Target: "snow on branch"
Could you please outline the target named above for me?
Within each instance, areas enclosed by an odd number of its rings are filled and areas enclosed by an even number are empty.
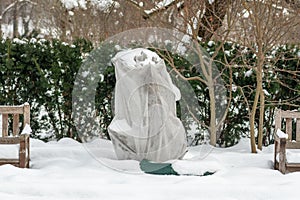
[[[60,0],[63,6],[64,7],[68,10],[70,10],[80,8],[86,10],[87,8],[87,4],[89,3],[95,8],[101,11],[105,11],[110,10],[108,9],[112,7],[116,8],[120,7],[120,5],[117,1],[111,0],[74,0]]]
[[[287,7],[289,6],[284,6],[283,2],[280,6],[278,3],[274,3],[273,1],[263,0],[247,0],[247,2],[257,2],[267,5],[269,5],[278,10],[284,11],[282,12],[285,14],[287,14],[295,12],[295,11],[289,8]],[[289,1],[287,1],[286,0],[287,4],[284,5],[290,5],[290,3],[288,3]]]
[[[161,1],[157,3],[156,3],[155,7],[149,10],[145,10],[144,12],[148,15],[151,15],[158,12],[162,10],[164,10],[168,9],[168,8],[178,2],[175,0],[164,0],[162,1]],[[177,5],[177,7],[180,7],[183,3],[184,2],[179,2]]]
[[[143,12],[143,18],[146,19],[147,19],[153,15],[163,10],[167,10],[170,7],[175,4],[177,4],[177,8],[181,8],[183,6],[184,2],[185,1],[171,0],[163,0],[155,4],[155,7],[148,10],[146,10],[142,9],[143,5],[143,4],[136,2],[138,1],[132,0],[128,0],[126,1],[130,3],[134,6],[139,9]]]

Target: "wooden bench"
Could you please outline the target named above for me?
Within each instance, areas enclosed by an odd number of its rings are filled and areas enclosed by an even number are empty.
[[[278,170],[284,174],[288,172],[300,171],[300,161],[299,159],[299,163],[289,163],[287,159],[287,150],[290,149],[300,149],[300,112],[296,111],[285,111],[278,109],[275,114],[275,131],[274,135],[275,139],[274,164],[274,168]],[[285,129],[285,133],[287,137],[279,137],[277,133],[278,128],[281,132],[284,127]]]
[[[23,105],[17,106],[0,106],[0,115],[2,115],[2,137],[0,137],[0,152],[1,150],[1,145],[15,145],[19,146],[18,158],[0,158],[0,165],[9,164],[22,168],[29,168],[30,152],[29,134],[21,134],[22,129],[28,124],[27,127],[30,125],[30,106],[27,102]],[[12,123],[12,128],[8,125]],[[21,124],[20,120],[23,121]]]

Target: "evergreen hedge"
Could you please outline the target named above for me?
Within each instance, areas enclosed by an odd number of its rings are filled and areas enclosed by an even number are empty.
[[[28,101],[31,106],[31,113],[33,136],[42,139],[59,139],[63,137],[69,137],[80,140],[73,124],[72,113],[72,93],[75,77],[85,58],[85,55],[93,49],[92,43],[84,39],[79,39],[70,44],[55,40],[33,39],[2,39],[0,45],[0,105],[18,105]],[[227,84],[229,83],[230,69],[224,64],[225,60],[232,66],[233,90],[233,99],[225,122],[219,134],[219,144],[223,146],[230,146],[236,143],[240,137],[247,137],[249,132],[247,106],[244,100],[246,97],[251,104],[254,96],[254,90],[256,82],[255,73],[249,76],[244,76],[251,65],[255,65],[255,54],[249,50],[236,44],[226,43],[222,51],[218,52],[215,63]],[[273,50],[266,55],[268,62],[265,67],[264,80],[264,88],[266,92],[265,136],[264,141],[266,145],[273,142],[272,132],[274,111],[277,106],[283,109],[299,109],[300,102],[299,63],[300,51],[297,46],[282,45]],[[102,137],[108,138],[107,127],[113,118],[111,103],[113,98],[112,94],[115,82],[114,75],[114,69],[109,65],[103,73],[103,79],[98,85],[95,102],[101,126]],[[192,80],[190,83],[198,97],[198,105],[203,109],[199,117],[205,123],[209,125],[208,92],[204,84]],[[194,76],[198,75],[195,69],[177,55],[173,55],[176,64],[182,71],[185,76]],[[188,136],[192,145],[199,144],[203,138],[202,128],[198,126],[198,131]],[[210,42],[201,44],[209,54],[213,54],[218,44]],[[184,117],[184,113],[178,113],[182,120],[189,120]],[[290,98],[289,102],[283,101]]]
[[[31,125],[34,132],[33,136],[41,138],[54,138],[58,139],[64,137],[71,137],[77,139],[76,131],[73,126],[71,117],[72,103],[72,93],[73,83],[77,72],[83,60],[83,54],[92,51],[92,44],[84,39],[77,39],[73,44],[69,44],[56,40],[33,39],[11,39],[2,40],[0,44],[0,105],[18,105],[27,102],[31,104]]]

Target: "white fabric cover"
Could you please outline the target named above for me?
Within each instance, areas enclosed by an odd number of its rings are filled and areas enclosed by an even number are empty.
[[[116,54],[112,61],[114,65],[116,77],[115,98],[115,116],[108,128],[109,133],[115,149],[118,159],[130,159],[139,160],[146,159],[158,162],[181,158],[185,154],[187,145],[185,130],[181,122],[176,116],[176,101],[180,99],[180,91],[173,83],[166,69],[165,63],[157,54],[149,50],[141,48],[124,50]]]

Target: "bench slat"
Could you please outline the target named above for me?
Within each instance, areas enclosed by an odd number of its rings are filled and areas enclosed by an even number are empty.
[[[300,149],[300,142],[295,142],[287,141],[286,144],[286,149]]]
[[[20,142],[20,138],[18,137],[3,137],[5,138],[0,138],[0,144],[19,144]]]
[[[24,111],[23,106],[0,106],[0,113],[3,114],[23,114]]]
[[[8,164],[12,165],[16,167],[20,167],[20,163],[18,159],[0,159],[0,165],[3,165]]]
[[[300,118],[300,112],[294,111],[285,111],[281,110],[280,115],[281,113],[281,118]]]
[[[278,129],[281,130],[282,126],[281,128],[281,118],[282,120],[281,115],[281,110],[276,110],[275,117],[275,134]]]
[[[12,163],[16,164],[19,164],[19,159],[0,159],[0,165],[7,164],[14,164]]]
[[[299,167],[300,169],[300,163],[287,163],[287,165],[286,163],[287,167]]]
[[[299,142],[300,142],[300,118],[297,118],[296,125],[296,141]]]
[[[4,137],[8,136],[8,114],[2,114],[2,137]]]
[[[286,163],[286,168],[288,172],[293,172],[300,171],[300,163]]]
[[[292,118],[286,118],[286,134],[288,134],[288,140],[292,140]]]
[[[13,117],[13,136],[17,136],[19,131],[19,114],[14,114]]]

